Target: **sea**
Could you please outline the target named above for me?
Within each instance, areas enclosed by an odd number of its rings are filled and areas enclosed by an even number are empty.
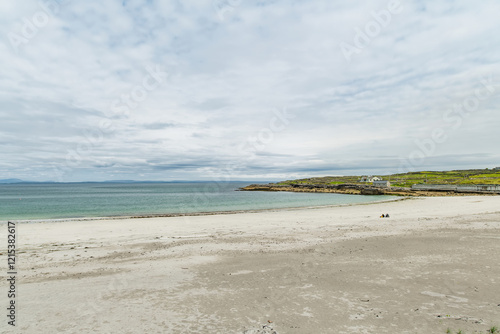
[[[238,189],[255,182],[199,182],[183,183],[34,183],[0,184],[0,222],[15,221],[30,221],[110,217],[136,217],[156,215],[179,215],[186,214],[260,210],[271,209],[327,206],[374,202],[392,198],[387,196],[350,195],[327,193],[265,192],[241,191]]]

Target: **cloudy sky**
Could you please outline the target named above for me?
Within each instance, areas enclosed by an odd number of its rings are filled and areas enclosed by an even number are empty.
[[[377,174],[416,170],[500,167],[500,63],[500,2],[496,0],[387,1],[293,0],[155,0],[106,1],[48,0],[44,1],[0,1],[0,76],[0,179],[75,181],[131,179],[142,180],[276,180],[321,175]]]

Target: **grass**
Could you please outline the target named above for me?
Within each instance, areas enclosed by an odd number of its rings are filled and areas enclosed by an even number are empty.
[[[498,334],[500,333],[498,328],[496,326],[492,326],[487,332],[491,334]],[[446,334],[453,334],[453,332],[449,327],[446,332]],[[455,333],[458,334],[466,334],[461,330],[459,330]]]
[[[411,172],[402,174],[382,175],[375,175],[385,180],[389,180],[392,186],[401,187],[410,187],[414,184],[459,184],[463,185],[468,184],[500,184],[500,173],[498,169],[476,169],[474,170],[436,171],[429,171]],[[329,185],[347,183],[358,183],[362,176],[327,176],[323,177],[317,177],[302,179],[285,181],[278,183],[287,185],[298,184],[310,184]]]

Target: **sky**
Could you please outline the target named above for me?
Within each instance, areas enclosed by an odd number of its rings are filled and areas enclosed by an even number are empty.
[[[57,0],[27,1],[0,1],[0,179],[15,178],[34,181],[175,180],[281,180],[315,176],[383,174],[423,170],[443,170],[500,167],[500,19],[500,1],[494,0],[475,2],[468,0],[396,1],[285,0],[95,1]]]

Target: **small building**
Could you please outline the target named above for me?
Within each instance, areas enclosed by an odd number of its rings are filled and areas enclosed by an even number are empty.
[[[382,187],[386,188],[390,187],[390,181],[384,180],[376,180],[374,181],[373,182],[373,186],[378,187]]]
[[[370,177],[368,176],[362,176],[359,181],[360,182],[370,182],[369,179],[370,181]]]
[[[359,181],[360,182],[371,182],[378,181],[382,180],[382,179],[378,177],[368,176],[362,176]]]

